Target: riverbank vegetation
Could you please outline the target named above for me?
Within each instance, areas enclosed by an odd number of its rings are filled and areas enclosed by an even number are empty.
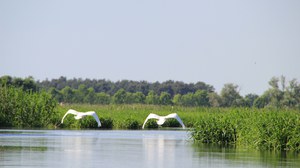
[[[22,88],[9,87],[3,86],[5,87],[0,87],[0,127],[4,127],[8,128],[10,127],[25,128],[44,128],[49,126],[53,124],[58,116],[57,110],[56,109],[57,105],[57,101],[48,93],[44,91],[39,92],[29,91]]]
[[[155,113],[159,115],[165,115],[176,112],[181,118],[192,134],[192,138],[195,142],[211,144],[238,146],[267,150],[281,150],[300,151],[300,122],[299,103],[300,85],[294,80],[289,82],[289,86],[283,86],[284,78],[274,78],[269,82],[272,87],[261,96],[249,98],[253,104],[259,104],[259,106],[238,106],[239,102],[245,102],[246,98],[239,95],[234,85],[225,85],[220,95],[211,90],[198,90],[182,95],[177,93],[172,96],[167,92],[161,92],[159,96],[152,90],[148,92],[147,96],[142,92],[129,92],[123,88],[119,89],[112,95],[102,92],[98,94],[106,95],[106,103],[74,103],[60,102],[56,94],[57,89],[50,89],[42,88],[31,78],[22,79],[18,78],[10,78],[6,76],[1,78],[0,93],[0,128],[37,128],[76,129],[81,128],[98,129],[141,129],[143,122],[150,113]],[[64,124],[60,124],[61,119],[68,109],[74,109],[78,111],[96,111],[103,127],[97,128],[97,124],[91,116],[81,120],[75,120],[71,114],[64,119]],[[85,97],[84,90],[80,91],[79,90],[87,87],[79,87],[75,92],[69,89],[72,94],[61,95],[69,98],[76,97],[81,95],[81,100],[96,99],[98,97]],[[180,124],[175,120],[167,120],[163,127],[180,127]],[[146,128],[159,128],[154,120],[151,120],[147,123]],[[127,102],[130,100],[135,100],[138,96],[142,102],[137,101]],[[211,99],[212,94],[219,98]],[[181,104],[177,102],[186,102],[186,104]],[[220,99],[220,102],[211,101]],[[280,80],[282,87],[278,86]]]
[[[159,115],[165,115],[176,112],[181,118],[191,133],[191,137],[196,143],[215,144],[225,146],[233,146],[247,148],[253,148],[263,150],[276,150],[300,151],[300,114],[298,109],[286,109],[266,108],[262,109],[254,108],[243,108],[239,107],[233,108],[192,107],[174,106],[142,105],[92,105],[70,104],[58,107],[60,116],[63,116],[66,111],[71,108],[83,111],[95,110],[104,126],[99,129],[111,128],[114,129],[141,129],[143,122],[150,113],[155,113]],[[75,120],[71,114],[60,128],[97,128],[97,124],[92,117],[82,120]],[[167,120],[163,127],[176,127],[181,130],[180,125],[176,120]],[[154,120],[147,122],[146,129],[158,128],[158,126]]]
[[[203,113],[200,118],[198,118],[193,130],[192,135],[194,141],[209,144],[218,144],[224,146],[240,146],[244,147],[268,150],[283,150],[300,151],[300,115],[298,110],[276,109],[250,109],[239,108],[235,109],[230,109],[226,112],[221,112]]]

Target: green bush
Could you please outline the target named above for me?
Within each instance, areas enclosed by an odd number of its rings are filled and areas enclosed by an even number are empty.
[[[161,126],[164,127],[182,127],[180,123],[175,119],[171,118],[172,119],[167,119],[163,125]]]
[[[140,127],[139,122],[136,120],[131,118],[127,118],[129,119],[126,119],[125,124],[125,128],[128,129],[139,129]]]
[[[82,119],[78,120],[78,123],[80,123],[80,127],[78,128],[98,128],[98,124],[94,118],[93,116],[87,116]]]
[[[113,119],[109,118],[111,117],[106,118],[100,117],[101,127],[99,128],[112,129],[114,125]]]
[[[156,119],[149,119],[145,125],[145,128],[151,129],[155,128],[158,128],[159,126],[157,123]]]
[[[49,127],[54,126],[58,119],[57,111],[56,107],[57,103],[51,96],[51,95],[43,91],[41,92],[24,91],[20,88],[8,87],[0,87],[0,127],[20,127],[24,128],[37,127]]]

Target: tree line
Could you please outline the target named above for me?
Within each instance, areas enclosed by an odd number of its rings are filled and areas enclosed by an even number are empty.
[[[57,79],[39,81],[35,81],[31,76],[24,79],[7,76],[2,76],[0,79],[1,86],[11,86],[21,88],[35,92],[41,90],[45,90],[51,94],[58,102],[71,103],[107,104],[144,104],[167,105],[192,106],[217,107],[255,107],[259,108],[270,107],[274,107],[278,108],[283,107],[287,107],[300,108],[300,85],[296,79],[287,82],[284,76],[271,78],[269,82],[270,88],[261,95],[253,94],[248,94],[242,97],[239,92],[239,86],[232,83],[225,84],[220,93],[215,92],[214,87],[203,82],[191,83],[186,83],[179,81],[174,81],[170,80],[163,82],[156,82],[152,83],[145,81],[139,81],[123,80],[115,82],[103,79],[98,80],[94,79],[84,79],[78,78],[68,79],[65,77],[61,77]]]

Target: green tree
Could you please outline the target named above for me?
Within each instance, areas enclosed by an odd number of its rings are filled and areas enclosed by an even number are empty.
[[[245,106],[250,107],[252,107],[254,104],[254,102],[259,96],[255,94],[247,94],[244,99],[245,103]]]
[[[193,97],[195,98],[193,98],[195,102],[196,107],[197,106],[207,106],[211,105],[209,103],[209,99],[207,91],[203,90],[197,90]]]
[[[135,103],[135,99],[134,95],[135,97],[134,93],[128,92],[126,92],[125,102],[123,103],[127,104],[131,104]]]
[[[152,90],[150,91],[149,92],[147,96],[146,95],[146,100],[145,100],[147,104],[158,104],[159,103],[159,99],[158,94],[157,96],[153,90]]]
[[[240,106],[241,102],[240,101],[242,98],[239,93],[238,88],[238,86],[234,84],[230,83],[229,84],[225,84],[221,91],[222,105],[222,106],[226,107],[235,106]]]
[[[103,92],[99,92],[101,93],[96,93],[96,99],[95,103],[98,104],[110,104],[111,100],[111,99],[110,95]]]
[[[284,93],[284,94],[282,102],[283,106],[290,107],[300,107],[300,86],[297,81],[298,80],[294,79],[289,82],[289,86],[286,89]]]
[[[113,102],[117,104],[124,104],[126,102],[127,94],[125,90],[124,89],[120,89],[114,94],[113,98]]]
[[[75,96],[73,89],[72,89],[68,86],[66,86],[66,87],[61,90],[61,91],[63,98],[63,102],[72,103],[74,102],[74,94]]]
[[[194,94],[192,93],[187,93],[189,94],[182,95],[181,100],[181,104],[184,106],[195,106],[196,105],[194,99]]]
[[[21,78],[14,78],[12,82],[12,85],[18,88],[22,88],[23,86],[24,80]]]
[[[1,87],[7,86],[11,86],[12,84],[12,82],[13,80],[11,76],[2,76],[0,79],[0,87],[3,86]]]
[[[96,100],[96,94],[94,90],[95,89],[91,87],[87,89],[87,93],[84,99],[85,104],[86,103],[95,104]]]
[[[63,102],[64,100],[63,94],[58,90],[56,88],[52,87],[51,87],[48,92],[52,95],[53,99],[54,98],[59,102]]]
[[[25,91],[31,91],[35,92],[38,91],[38,87],[36,83],[33,78],[33,77],[30,76],[24,79],[20,78],[13,78],[9,76],[4,76],[0,78],[1,85],[4,86],[13,86],[18,88],[22,88]]]
[[[171,97],[172,96],[174,95],[173,84],[174,86],[174,81],[170,80],[169,80],[167,81],[166,81],[160,84],[158,90],[158,91],[160,95],[164,92],[168,93]]]
[[[269,91],[265,91],[267,92],[264,92],[264,94],[255,99],[253,103],[253,106],[257,108],[263,108],[269,104],[271,97],[271,93],[270,95]]]
[[[204,90],[208,92],[213,92],[214,91],[214,87],[203,82],[197,82],[194,86],[195,90]]]
[[[274,77],[269,81],[269,85],[272,87],[266,92],[270,93],[270,106],[275,107],[281,107],[281,100],[282,102],[284,92],[280,90],[279,85],[279,80],[280,82],[279,78],[275,77]],[[284,87],[283,84],[282,86]],[[285,82],[285,79],[284,80]]]
[[[145,95],[141,92],[135,92],[137,93],[133,93],[133,100],[134,98],[133,102],[136,103],[142,104],[145,103]]]
[[[172,103],[171,95],[167,92],[162,92],[160,95],[159,100],[160,104],[165,105],[171,105]]]
[[[212,92],[208,94],[209,100],[209,102],[210,106],[215,107],[220,107],[222,103],[222,99],[217,93],[213,92]]]
[[[74,91],[75,97],[74,96],[74,101],[77,103],[84,103],[84,100],[87,94],[88,93],[87,88],[85,84],[80,84],[78,87],[78,89]]]
[[[22,86],[25,91],[31,91],[35,92],[38,91],[38,88],[36,83],[33,78],[33,77],[30,76],[30,77],[25,78],[23,82],[23,86]]]
[[[178,105],[182,105],[182,99],[181,101],[182,95],[180,94],[176,94],[173,98],[173,104]]]

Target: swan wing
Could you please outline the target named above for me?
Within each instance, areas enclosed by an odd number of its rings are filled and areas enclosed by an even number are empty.
[[[183,122],[180,117],[179,117],[177,113],[173,113],[168,115],[167,114],[166,118],[173,118],[177,120],[181,125],[184,129],[185,127],[185,126]]]
[[[76,115],[80,112],[75,111],[77,110],[69,109],[65,114],[62,119],[61,122],[62,124],[64,119],[68,114],[70,114]]]
[[[142,128],[143,130],[145,125],[149,119],[159,119],[161,116],[151,113],[147,116],[147,117],[143,124]]]
[[[92,112],[92,115],[97,122],[98,123],[98,127],[101,127],[101,123],[97,114],[95,113],[97,112]]]

